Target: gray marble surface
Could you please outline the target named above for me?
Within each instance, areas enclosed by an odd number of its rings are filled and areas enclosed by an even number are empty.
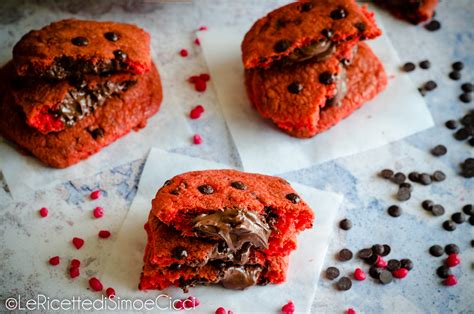
[[[466,223],[453,232],[446,232],[441,227],[442,221],[467,203],[474,203],[474,180],[458,176],[460,161],[473,156],[473,148],[464,142],[457,142],[443,125],[446,120],[460,117],[474,106],[457,101],[460,83],[447,79],[452,61],[462,60],[465,64],[462,81],[473,81],[474,55],[474,6],[471,0],[441,1],[436,17],[443,23],[439,32],[428,32],[422,27],[415,27],[388,17],[384,19],[385,28],[402,60],[417,62],[428,58],[432,64],[431,70],[418,70],[410,75],[417,86],[433,78],[439,87],[425,97],[437,126],[393,144],[358,155],[337,160],[283,175],[289,179],[321,189],[341,193],[345,198],[339,217],[349,217],[355,226],[347,232],[336,230],[325,262],[326,266],[337,265],[345,275],[362,265],[357,259],[346,263],[336,262],[335,253],[345,246],[355,251],[376,243],[391,244],[393,258],[411,258],[416,266],[406,279],[384,286],[369,280],[355,283],[349,292],[339,292],[322,275],[314,301],[313,311],[341,313],[351,306],[360,313],[399,312],[474,312],[474,290],[473,249],[469,243],[474,237],[472,226]],[[163,3],[127,1],[17,1],[0,2],[0,62],[5,63],[10,58],[13,45],[26,32],[55,20],[70,17],[123,21],[138,24],[150,32],[164,83],[165,93],[177,99],[185,112],[197,104],[203,104],[207,110],[203,118],[190,122],[192,129],[203,136],[204,144],[173,150],[181,153],[240,167],[239,157],[226,126],[212,84],[206,93],[197,94],[185,80],[190,75],[208,71],[199,47],[193,44],[196,29],[203,24],[209,27],[231,26],[254,20],[287,1],[207,1]],[[65,280],[53,274],[48,282],[38,281],[39,273],[49,272],[45,262],[53,251],[27,250],[22,248],[49,245],[59,251],[74,232],[79,232],[94,205],[88,198],[90,191],[99,187],[105,191],[100,203],[110,214],[94,226],[108,229],[113,233],[118,231],[136,191],[144,159],[88,177],[72,181],[13,200],[9,197],[7,184],[2,180],[0,191],[0,297],[2,301],[13,294],[32,296],[54,285],[54,280]],[[395,220],[386,214],[386,208],[394,202],[395,186],[377,178],[376,173],[386,167],[406,172],[416,170],[428,172],[441,169],[449,176],[445,182],[425,187],[416,185],[412,199],[402,204],[405,213]],[[461,249],[462,265],[454,270],[459,280],[458,286],[447,288],[441,285],[434,271],[442,262],[427,253],[428,247],[434,244],[457,243]],[[99,272],[110,245],[98,244],[95,248],[81,254],[83,259],[88,261],[85,270],[89,276]],[[433,218],[421,209],[420,201],[428,197],[446,206],[447,213],[443,218]],[[442,158],[433,158],[428,151],[439,142],[445,144],[450,152]],[[37,210],[43,206],[50,208],[51,220],[46,224],[38,219]],[[176,53],[182,48],[187,48],[191,55],[184,60]],[[87,282],[75,283],[83,292]],[[87,236],[93,237],[93,231],[84,227]]]

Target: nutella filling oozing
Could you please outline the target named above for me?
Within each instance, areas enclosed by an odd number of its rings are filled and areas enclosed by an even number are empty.
[[[201,235],[208,236],[212,238],[216,237],[224,240],[230,250],[234,252],[242,248],[245,243],[249,243],[258,248],[268,248],[268,239],[270,235],[270,228],[263,218],[257,213],[240,209],[233,208],[229,208],[209,214],[204,214],[197,216],[194,220],[194,225],[193,230]]]
[[[330,57],[335,50],[335,45],[329,40],[322,40],[303,47],[297,48],[288,55],[282,58],[278,63],[282,65],[290,65],[298,62],[302,62],[314,58],[315,61],[321,61],[325,60]]]
[[[225,288],[231,289],[242,290],[250,286],[256,285],[258,281],[259,276],[262,270],[259,266],[254,267],[236,266],[232,266],[224,269],[224,274],[220,282]]]

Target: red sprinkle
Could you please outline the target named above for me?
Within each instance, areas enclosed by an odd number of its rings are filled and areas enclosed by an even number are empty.
[[[199,29],[199,31],[204,31],[208,30],[208,27],[206,26],[201,26]]]
[[[443,281],[443,285],[448,286],[453,286],[457,284],[457,279],[455,275],[449,274],[451,275],[448,275],[446,279]]]
[[[48,213],[48,209],[44,207],[40,209],[39,212],[40,216],[43,218],[47,217]]]
[[[199,145],[202,144],[202,138],[199,134],[195,134],[193,137],[193,142],[195,145]]]
[[[349,308],[346,312],[348,314],[356,314],[356,312],[353,308]]]
[[[400,269],[393,271],[392,274],[395,278],[401,279],[406,277],[408,273],[408,270],[405,268],[400,268]]]
[[[190,118],[192,119],[196,119],[200,118],[200,117],[204,111],[204,107],[201,105],[197,105],[197,106],[193,108],[190,112]]]
[[[72,261],[71,259],[70,266],[72,268],[76,268],[80,267],[81,263],[78,259],[73,259]]]
[[[362,281],[366,279],[366,275],[362,269],[358,268],[356,268],[354,272],[354,278],[359,281]]]
[[[101,291],[103,290],[103,286],[102,284],[97,278],[93,277],[89,279],[89,286],[95,291]]]
[[[194,41],[194,42],[196,45],[200,45],[200,41],[199,38],[196,38]]]
[[[215,314],[226,314],[226,310],[222,307],[219,307],[215,312]]]
[[[293,302],[291,300],[281,308],[281,311],[285,314],[293,314],[295,310],[295,306]]]
[[[175,307],[175,309],[182,310],[184,309],[183,302],[184,304],[183,300],[180,300],[176,301],[174,305]]]
[[[188,51],[185,49],[181,49],[180,51],[180,55],[183,57],[187,57],[188,55]]]
[[[73,279],[79,276],[80,274],[80,272],[79,267],[71,267],[69,271],[70,277],[72,279]]]
[[[376,265],[379,268],[385,268],[387,267],[387,263],[382,257],[378,256],[377,258]]]
[[[187,299],[183,300],[183,308],[187,310],[188,309],[193,309],[197,307],[200,303],[200,302],[196,297],[190,296]]]
[[[188,83],[189,82],[193,84],[198,80],[201,78],[200,77],[195,75],[192,76],[191,75],[188,79]]]
[[[454,253],[452,254],[450,254],[446,260],[446,265],[449,267],[454,267],[460,264],[461,262],[461,261],[458,255]]]
[[[108,230],[101,230],[100,232],[99,230],[98,236],[101,238],[109,238],[111,234]]]
[[[55,257],[51,257],[49,260],[49,264],[53,266],[55,266],[59,264],[60,262],[60,257],[58,256],[53,256]]]
[[[206,73],[203,73],[199,75],[199,78],[202,80],[206,81],[206,82],[210,80],[210,75]]]
[[[93,212],[93,216],[96,218],[100,218],[104,216],[104,209],[101,207],[96,207]]]
[[[111,299],[115,297],[116,294],[114,289],[111,287],[110,287],[106,289],[106,296]]]
[[[100,190],[97,190],[93,191],[90,195],[91,199],[94,200],[98,199],[100,196],[101,192]]]
[[[203,92],[206,91],[207,87],[206,81],[203,80],[199,78],[199,79],[196,80],[194,84],[195,90],[199,92]]]
[[[72,240],[73,245],[79,250],[84,244],[84,240],[80,238],[74,237]]]

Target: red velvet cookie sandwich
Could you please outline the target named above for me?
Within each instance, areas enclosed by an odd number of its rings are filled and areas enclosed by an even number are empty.
[[[300,231],[312,227],[314,216],[313,212],[285,180],[275,177],[245,173],[233,170],[211,170],[185,173],[170,179],[156,194],[146,226],[148,238],[144,260],[145,264],[139,285],[140,289],[164,289],[171,285],[185,289],[196,284],[222,284],[225,288],[242,289],[252,285],[261,285],[284,282],[290,252],[296,248],[296,236]]]

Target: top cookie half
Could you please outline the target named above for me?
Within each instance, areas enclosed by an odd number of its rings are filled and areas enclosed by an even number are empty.
[[[266,16],[258,20],[246,34],[242,43],[242,56],[245,69],[260,67],[265,68],[276,62],[281,61],[285,63],[302,61],[319,56],[327,57],[331,52],[333,46],[345,41],[357,39],[368,39],[378,37],[382,31],[376,26],[373,14],[367,11],[365,7],[359,7],[354,0],[314,0],[297,2],[284,6],[271,12]]]
[[[142,74],[150,70],[151,63],[150,52],[150,35],[142,29],[134,25],[121,23],[91,21],[68,19],[55,22],[39,30],[33,30],[23,36],[13,49],[13,58],[17,74],[21,76],[30,76],[58,80],[85,74],[108,74],[118,72],[122,72],[134,74]]]

